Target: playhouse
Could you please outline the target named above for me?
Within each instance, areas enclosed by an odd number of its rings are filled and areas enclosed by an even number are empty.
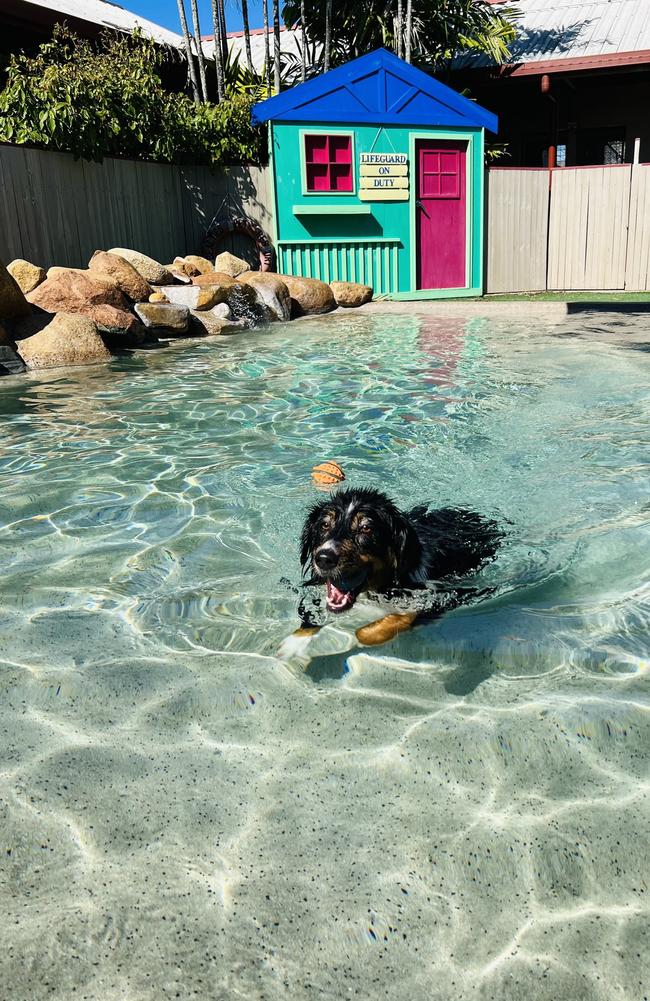
[[[362,282],[397,300],[482,294],[484,131],[497,132],[496,116],[382,48],[350,62],[254,106],[253,122],[268,122],[274,205],[274,235],[278,272],[323,279]]]

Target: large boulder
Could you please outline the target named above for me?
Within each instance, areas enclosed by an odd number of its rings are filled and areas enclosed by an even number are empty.
[[[134,307],[137,314],[147,328],[164,330],[168,335],[183,335],[187,333],[189,324],[189,310],[187,306],[183,305],[159,303],[139,303]]]
[[[270,309],[273,319],[288,321],[291,316],[291,297],[286,284],[278,275],[273,273],[248,271],[241,274],[237,279],[238,283],[248,284],[254,288],[258,296]]]
[[[214,266],[216,271],[225,273],[234,278],[238,277],[242,273],[250,270],[249,264],[245,261],[228,252],[220,253],[216,258]]]
[[[46,274],[44,269],[23,259],[14,259],[7,267],[8,272],[12,275],[22,292],[25,294],[29,293],[45,280]]]
[[[185,306],[197,310],[209,310],[218,303],[225,301],[221,290],[222,286],[214,285],[201,286],[194,284],[187,286],[180,286],[176,285],[159,287],[159,292],[165,296],[169,302]]]
[[[19,345],[19,352],[28,369],[32,370],[94,364],[110,360],[111,356],[98,332],[95,324],[88,316],[63,312],[58,314],[39,332],[22,340]]]
[[[31,308],[17,282],[4,265],[0,262],[0,319],[11,319],[22,316],[27,315],[31,312]]]
[[[373,292],[372,287],[357,283],[342,281],[331,281],[330,285],[337,305],[341,307],[358,307],[372,300]]]
[[[119,256],[131,264],[144,280],[153,285],[158,285],[171,284],[173,281],[173,276],[169,270],[153,259],[139,252],[126,248],[112,248],[107,253]]]
[[[96,323],[98,330],[105,340],[111,344],[119,343],[123,346],[135,346],[145,340],[146,332],[141,322],[130,312],[118,309],[112,306],[104,304],[88,308],[86,314]]]
[[[106,276],[112,279],[126,296],[134,302],[146,301],[152,293],[150,285],[130,263],[118,255],[96,250],[88,265],[89,270]]]
[[[174,261],[174,265],[191,277],[201,274],[212,273],[215,269],[213,264],[205,258],[198,255],[187,255],[184,257],[177,257]]]
[[[328,284],[316,279],[282,275],[280,277],[287,287],[291,298],[291,316],[298,316],[327,313],[336,307],[336,303],[332,290]]]
[[[194,276],[191,280],[192,284],[202,287],[215,285],[228,286],[236,285],[235,279],[223,272],[214,272]]]
[[[246,329],[246,324],[240,320],[233,320],[222,315],[220,305],[211,310],[190,310],[191,318],[191,331],[196,336],[220,336],[236,334]]]
[[[101,305],[109,305],[121,310],[128,311],[129,305],[128,301],[114,280],[105,275],[83,270],[53,267],[49,269],[47,279],[27,296],[28,301],[39,308],[49,312],[87,313],[90,307]]]

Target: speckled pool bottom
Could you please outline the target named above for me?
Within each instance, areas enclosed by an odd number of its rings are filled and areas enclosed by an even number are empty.
[[[0,583],[1,903],[0,997],[15,1000],[158,1001],[162,998],[330,999],[642,999],[648,984],[648,895],[645,865],[648,823],[648,500],[649,362],[640,319],[570,318],[563,326],[525,330],[513,323],[351,315],[258,334],[243,342],[198,344],[47,379],[4,379],[0,387],[4,434],[0,450],[3,576]],[[315,458],[339,458],[351,482],[383,486],[400,502],[465,503],[509,525],[502,554],[480,579],[495,595],[374,651],[356,648],[344,616],[332,621],[318,638],[306,673],[291,669],[274,655],[295,621],[295,594],[281,580],[298,581],[296,539],[305,509],[316,496],[307,474]]]

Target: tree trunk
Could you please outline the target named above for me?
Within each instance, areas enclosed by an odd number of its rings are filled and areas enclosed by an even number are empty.
[[[218,0],[218,3],[220,15],[221,29],[222,51],[222,58],[223,66],[225,67],[228,61],[229,53],[227,33],[227,28],[225,12],[225,0]],[[224,80],[225,78],[225,69],[224,71]]]
[[[197,77],[193,59],[191,41],[187,23],[184,5],[184,0],[177,0],[180,24],[182,29],[186,54],[188,65],[188,70],[194,102],[200,104],[200,95]]]
[[[412,0],[407,0],[406,15],[406,28],[405,51],[405,58],[407,63],[411,63],[411,49],[412,27]]]
[[[197,55],[201,88],[201,94],[203,102],[206,103],[208,98],[204,55],[202,47],[200,26],[198,10],[197,0],[190,0],[194,34],[197,51]]]
[[[214,29],[214,49],[215,67],[217,82],[217,96],[219,102],[224,100],[225,96],[225,87],[221,21],[218,0],[212,0],[213,25]]]
[[[301,0],[301,44],[302,48],[301,57],[301,79],[303,83],[306,78],[306,60],[307,56],[306,49],[306,39],[305,16],[305,0]]]
[[[269,30],[268,7],[268,0],[262,0],[263,4],[264,47],[265,59],[265,65],[264,70],[266,87],[268,97],[271,93],[271,74],[270,51]]]
[[[399,58],[403,58],[403,0],[398,0],[397,8],[396,31],[397,38],[396,39],[396,53]]]
[[[273,0],[273,23],[274,45],[274,86],[276,94],[280,92],[281,84],[281,70],[280,53],[281,49],[280,26],[279,0]]]
[[[331,32],[332,10],[332,0],[326,0],[325,17],[325,29],[324,52],[324,72],[328,71],[330,67],[331,49]]]
[[[246,57],[248,68],[252,75],[254,73],[254,69],[252,57],[248,8],[248,0],[241,0],[241,6],[245,45]]]

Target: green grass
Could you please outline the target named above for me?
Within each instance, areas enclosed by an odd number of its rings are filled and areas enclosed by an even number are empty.
[[[537,292],[525,293],[491,294],[484,297],[488,301],[541,301],[619,303],[650,302],[650,292],[620,292],[616,291],[606,292],[584,291],[573,292],[566,291],[564,292]]]

